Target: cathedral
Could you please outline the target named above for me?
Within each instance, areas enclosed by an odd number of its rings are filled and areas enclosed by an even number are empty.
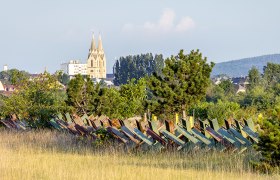
[[[101,36],[99,34],[98,42],[98,46],[96,47],[94,35],[93,33],[91,45],[89,50],[87,62],[87,75],[88,75],[92,78],[106,78],[106,59],[104,51],[102,44]]]
[[[93,34],[91,44],[88,55],[87,62],[84,64],[83,62],[82,64],[80,60],[70,60],[69,62],[61,64],[61,70],[72,78],[76,75],[79,74],[83,75],[87,75],[91,78],[105,79],[106,77],[106,60],[104,50],[102,44],[101,36],[99,34],[98,42],[98,46],[96,47],[94,35]]]

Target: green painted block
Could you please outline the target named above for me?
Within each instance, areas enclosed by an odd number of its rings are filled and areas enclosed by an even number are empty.
[[[220,129],[217,119],[211,119],[213,120],[209,120],[209,121],[211,128],[215,130],[216,131],[218,131]]]
[[[61,130],[63,129],[57,124],[57,122],[53,119],[52,119],[49,121],[52,126],[56,129],[60,131]]]
[[[209,146],[210,144],[211,146],[212,142],[200,132],[196,129],[194,127],[190,132],[197,138],[205,144]]]
[[[63,115],[60,113],[57,114],[58,119],[63,120]]]
[[[240,142],[234,137],[225,130],[226,129],[220,128],[217,132],[223,136],[223,138],[227,139],[228,141],[232,143],[235,147],[240,148],[241,146]]]
[[[249,127],[253,132],[256,132],[256,129],[253,121],[251,117],[250,119],[244,120],[245,125]]]
[[[73,121],[69,113],[66,113],[65,116],[68,123],[71,124]]]
[[[247,134],[254,142],[258,143],[259,142],[259,138],[257,134],[251,130],[248,126],[246,126],[242,129],[246,134],[247,132]]]
[[[89,118],[87,114],[84,114],[81,118],[83,122],[85,125],[89,125],[87,119]]]
[[[228,131],[236,137],[242,145],[249,146],[251,145],[251,142],[242,136],[238,131],[231,127],[231,128],[228,129]]]
[[[185,144],[185,142],[180,139],[166,130],[160,130],[160,134],[161,133],[167,138],[171,140],[176,143],[176,144],[180,146],[184,146]]]
[[[177,130],[188,139],[195,144],[199,144],[201,142],[193,136],[192,135],[191,133],[190,133],[186,130],[178,125],[176,125]]]
[[[200,130],[204,132],[202,132],[206,138],[211,138],[212,137],[206,130],[206,129],[209,125],[209,121],[207,120],[199,120],[201,129],[203,130]]]
[[[239,121],[235,119],[234,121],[235,121],[236,128],[242,135],[242,136],[246,138],[248,136],[246,132],[243,131],[243,127],[240,121]]]
[[[147,144],[151,146],[154,144],[153,141],[146,136],[139,130],[136,128],[134,128],[134,131],[135,135]]]

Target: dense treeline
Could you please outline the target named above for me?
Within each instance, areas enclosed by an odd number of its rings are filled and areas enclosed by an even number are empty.
[[[153,56],[151,52],[146,54],[137,55],[131,56],[121,57],[115,62],[113,70],[114,74],[114,84],[118,86],[118,85],[125,84],[130,80],[132,79],[136,79],[137,80],[146,76],[150,76],[151,75],[155,72],[155,73],[160,74],[164,66],[164,60],[162,54]]]

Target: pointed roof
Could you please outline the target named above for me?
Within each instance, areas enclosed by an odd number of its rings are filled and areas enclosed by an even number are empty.
[[[93,32],[92,37],[91,47],[90,50],[91,52],[95,50],[96,48],[94,36],[94,34]]]
[[[98,50],[103,50],[102,41],[100,33],[99,35],[98,46]]]
[[[4,87],[1,81],[0,82],[0,91],[4,91]]]

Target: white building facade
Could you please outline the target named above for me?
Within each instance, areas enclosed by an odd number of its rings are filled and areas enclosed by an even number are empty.
[[[3,66],[3,71],[6,72],[8,71],[8,65],[7,64]]]
[[[65,63],[61,64],[61,69],[64,73],[70,75],[68,76],[72,77],[79,74],[83,75],[87,75],[87,64],[80,63],[80,61],[78,60],[71,60],[67,63]]]

